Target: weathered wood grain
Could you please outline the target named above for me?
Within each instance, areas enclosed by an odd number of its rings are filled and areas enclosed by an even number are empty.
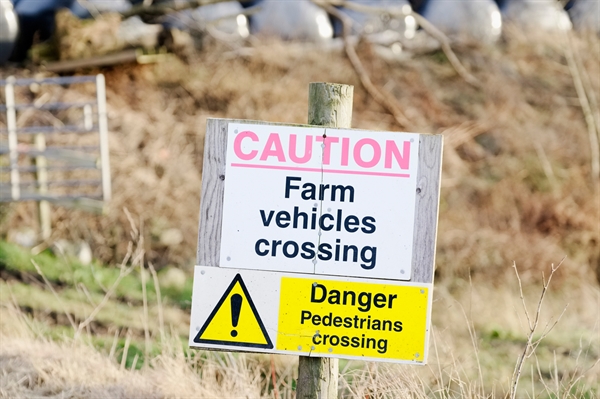
[[[350,128],[352,121],[353,93],[353,86],[327,83],[309,83],[308,123],[326,127]],[[315,358],[300,356],[298,370],[297,399],[332,399],[337,398],[339,371],[339,360],[335,358]]]
[[[202,190],[199,220],[200,220],[199,228],[197,254],[197,264],[205,266],[219,266],[223,204],[226,162],[227,138],[227,129],[229,120],[208,119],[205,140],[205,150],[203,162],[202,185]]]
[[[420,135],[419,158],[417,177],[417,193],[415,207],[415,224],[413,240],[412,273],[410,282],[433,283],[433,278],[439,206],[439,192],[441,177],[441,170],[443,135]]]
[[[310,83],[309,88],[309,98],[308,121],[309,125],[318,126],[329,127],[350,128],[352,121],[352,112],[353,86],[340,84],[324,83]]]
[[[299,361],[299,369],[296,394],[296,399],[334,399],[338,397],[339,360],[334,358],[324,358],[300,356]]]
[[[223,210],[223,203],[226,173],[226,157],[228,133],[228,123],[295,126],[304,127],[309,126],[249,120],[223,119],[211,119],[207,120],[204,148],[204,155],[202,177],[202,185],[197,252],[197,264],[204,266],[219,266]]]

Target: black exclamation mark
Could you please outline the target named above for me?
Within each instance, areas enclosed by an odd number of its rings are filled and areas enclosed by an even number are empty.
[[[231,310],[232,326],[235,328],[238,324],[241,307],[243,299],[241,295],[235,294],[230,298],[231,304]],[[238,334],[237,331],[234,329],[231,332],[231,336],[235,338]]]

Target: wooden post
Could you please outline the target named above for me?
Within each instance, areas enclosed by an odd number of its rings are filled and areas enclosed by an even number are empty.
[[[38,203],[38,207],[40,227],[40,233],[42,240],[47,240],[51,234],[51,211],[50,204],[47,200],[41,199]],[[46,157],[42,155],[38,155],[35,159],[36,169],[36,175],[38,186],[38,192],[40,196],[48,196],[48,182],[47,161]],[[42,154],[46,149],[46,144],[45,135],[41,133],[35,135],[35,148]]]
[[[309,83],[309,90],[308,119],[308,124],[327,127],[346,128],[350,128],[352,119],[353,86],[340,84],[326,83]]]
[[[11,197],[12,201],[18,201],[21,195],[20,190],[20,181],[18,159],[18,143],[16,117],[16,109],[14,89],[16,80],[13,76],[9,76],[5,88],[5,96],[7,111],[8,144],[9,151],[9,155],[11,190]]]
[[[109,153],[108,130],[107,113],[106,96],[105,77],[101,74],[97,74],[96,79],[97,109],[99,138],[100,142],[100,158],[103,200],[106,205],[112,198],[110,174],[110,160]]]
[[[340,84],[326,83],[310,83],[309,88],[308,124],[328,127],[345,128],[351,128],[352,113],[353,86]],[[339,366],[338,359],[300,356],[299,361],[298,377],[296,395],[297,399],[332,399],[337,398]]]

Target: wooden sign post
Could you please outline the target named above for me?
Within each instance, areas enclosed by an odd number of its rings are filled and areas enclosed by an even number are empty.
[[[338,358],[423,365],[427,359],[433,288],[433,275],[441,170],[442,136],[412,133],[363,131],[350,129],[352,113],[352,86],[314,82],[309,88],[308,126],[244,120],[208,119],[206,132],[197,262],[195,267],[189,342],[190,347],[215,350],[286,354],[300,356],[296,396],[300,399],[332,399],[337,397]]]
[[[308,124],[329,127],[350,128],[352,119],[353,86],[327,83],[310,83],[309,88]],[[314,399],[318,398],[329,399],[337,398],[339,363],[338,358],[325,358],[300,356],[298,373],[297,394],[297,399]]]

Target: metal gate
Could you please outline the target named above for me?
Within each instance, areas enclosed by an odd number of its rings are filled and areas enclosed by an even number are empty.
[[[43,236],[49,235],[49,202],[67,206],[75,206],[90,210],[101,210],[104,203],[110,200],[111,192],[105,82],[103,75],[91,76],[63,77],[40,79],[16,79],[12,77],[0,81],[0,86],[4,87],[4,104],[0,104],[0,130],[0,202],[21,201],[31,200],[40,202],[40,215]]]

